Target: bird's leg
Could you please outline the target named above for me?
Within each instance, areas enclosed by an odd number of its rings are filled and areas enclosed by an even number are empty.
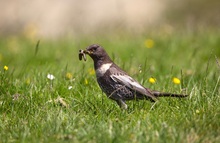
[[[121,108],[126,110],[128,107],[126,103],[124,103],[126,102],[121,99],[118,100],[116,100],[117,103]]]

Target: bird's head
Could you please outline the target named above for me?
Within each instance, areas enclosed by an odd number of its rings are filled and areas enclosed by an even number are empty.
[[[89,46],[85,49],[87,50],[84,50],[84,53],[89,55],[94,61],[94,62],[100,60],[110,60],[109,56],[108,55],[104,49],[99,45],[95,44]]]

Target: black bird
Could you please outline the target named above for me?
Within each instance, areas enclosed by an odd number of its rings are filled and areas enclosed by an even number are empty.
[[[152,101],[150,102],[155,102],[157,99],[157,97],[165,96],[174,97],[186,97],[187,95],[168,93],[164,93],[157,91],[153,91],[149,89],[144,87],[131,77],[124,71],[113,62],[106,52],[100,45],[94,44],[86,48],[86,50],[80,50],[79,56],[81,61],[83,55],[84,60],[87,60],[84,58],[86,53],[87,54],[92,58],[94,62],[94,66],[96,74],[97,81],[99,85],[102,90],[107,96],[109,98],[116,101],[119,106],[124,109],[127,109],[127,104],[124,102],[127,100],[141,100],[146,99]]]

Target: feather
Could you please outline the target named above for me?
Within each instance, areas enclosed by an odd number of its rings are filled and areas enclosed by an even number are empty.
[[[137,92],[153,99],[154,100],[157,98],[149,91],[145,89],[147,88],[145,88],[139,84],[139,83],[129,76],[125,74],[111,74],[110,76],[113,81],[114,79],[114,81],[126,86],[127,87]]]

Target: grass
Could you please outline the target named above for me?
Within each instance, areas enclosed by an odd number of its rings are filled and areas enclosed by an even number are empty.
[[[219,87],[220,73],[219,61],[220,53],[220,37],[219,33],[213,32],[200,32],[196,33],[153,34],[138,36],[117,36],[70,39],[50,40],[42,39],[36,49],[37,41],[21,37],[0,38],[0,136],[1,142],[179,142],[183,143],[188,142],[218,142],[220,139],[220,91]],[[102,45],[117,64],[145,86],[154,89],[175,93],[186,92],[190,95],[185,99],[167,98],[162,98],[155,104],[145,101],[128,101],[128,110],[122,110],[112,101],[106,98],[97,85],[95,75],[91,71],[93,64],[90,58],[85,62],[78,61],[78,51],[93,43],[98,43]],[[153,39],[154,44],[153,48],[146,48],[143,43],[148,38]],[[181,84],[177,85],[171,82],[173,77],[181,78]],[[151,76],[157,79],[156,84],[152,84],[147,81]],[[47,79],[48,72],[56,77],[53,81]],[[5,65],[10,69],[7,70],[2,69]],[[72,90],[67,88],[72,85]]]

